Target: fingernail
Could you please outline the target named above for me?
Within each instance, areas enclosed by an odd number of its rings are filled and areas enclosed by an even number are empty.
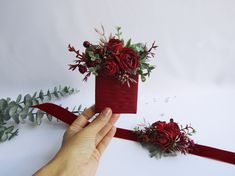
[[[111,112],[111,109],[110,108],[106,108],[102,111],[102,115],[107,117],[107,115],[108,117]]]

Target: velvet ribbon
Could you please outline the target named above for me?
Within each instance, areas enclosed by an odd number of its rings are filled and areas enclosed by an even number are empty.
[[[223,150],[203,145],[197,144],[195,144],[195,145],[189,153],[195,155],[212,159],[228,163],[233,164],[235,165],[235,153],[233,152]],[[47,113],[68,124],[72,124],[75,119],[76,121],[77,116],[76,115],[61,107],[51,103],[45,103],[37,105],[32,106],[46,112]],[[115,137],[119,138],[133,141],[137,141],[137,137],[134,134],[132,130],[123,129],[118,127],[116,132]]]

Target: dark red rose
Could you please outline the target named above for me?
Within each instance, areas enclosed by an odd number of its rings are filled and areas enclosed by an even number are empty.
[[[167,131],[157,130],[157,136],[155,137],[154,144],[157,145],[158,145],[165,149],[169,147],[171,145],[172,141],[170,136]]]
[[[119,59],[119,63],[120,67],[123,71],[127,71],[134,70],[138,67],[138,56],[137,52],[130,48],[123,48],[123,49],[120,54],[118,58]]]
[[[119,72],[119,68],[117,63],[113,60],[109,60],[107,61],[102,65],[101,70],[101,74],[105,76],[114,76]]]
[[[82,75],[83,74],[86,72],[87,72],[87,67],[83,65],[79,65],[79,71]]]
[[[118,52],[122,50],[124,46],[123,41],[122,41],[118,39],[112,38],[112,40],[111,38],[107,44],[108,49],[111,50],[111,51],[116,53],[117,52]]]
[[[153,122],[152,126],[157,129],[160,130],[164,130],[166,123],[165,121],[158,121],[154,123]]]
[[[177,137],[178,136],[180,136],[181,132],[179,127],[178,124],[173,121],[173,120],[172,118],[170,122],[166,124],[165,129],[166,130],[167,130],[171,137],[171,138],[175,140]]]
[[[180,129],[177,123],[174,122],[172,118],[169,123],[164,122],[166,121],[161,122],[163,121],[158,121],[152,124],[152,126],[158,130],[163,131],[165,131],[169,136],[172,140],[175,140],[181,133]]]

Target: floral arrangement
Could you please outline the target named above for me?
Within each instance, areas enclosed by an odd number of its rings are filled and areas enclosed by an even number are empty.
[[[140,124],[139,125],[139,126],[134,129],[134,134],[136,135],[137,139],[143,146],[148,148],[150,152],[151,157],[164,155],[165,156],[172,156],[176,155],[177,152],[180,152],[184,154],[188,153],[192,148],[194,146],[194,142],[188,137],[197,131],[190,125],[186,125],[186,127],[182,127],[180,128],[178,124],[171,119],[170,118],[170,122],[160,121],[155,122],[151,125],[146,125],[146,123]],[[143,128],[140,127],[142,126]]]
[[[100,41],[98,45],[92,44],[88,41],[84,41],[83,46],[85,47],[85,51],[81,53],[78,49],[77,51],[74,46],[68,45],[68,51],[76,53],[76,59],[74,60],[74,64],[70,64],[69,67],[72,71],[78,68],[79,72],[82,74],[86,74],[84,80],[87,81],[88,77],[92,74],[96,75],[101,75],[109,77],[114,77],[123,83],[127,83],[129,87],[131,82],[136,82],[133,78],[134,75],[140,75],[142,81],[146,81],[146,76],[149,76],[151,71],[155,68],[154,66],[149,64],[148,61],[149,58],[154,56],[152,50],[157,48],[154,41],[152,45],[148,50],[145,44],[141,43],[132,43],[130,38],[126,43],[121,37],[122,33],[120,27],[117,27],[117,32],[114,37],[111,33],[108,39],[107,36],[106,38],[104,29],[102,25],[102,32],[95,28],[95,30],[100,36]]]

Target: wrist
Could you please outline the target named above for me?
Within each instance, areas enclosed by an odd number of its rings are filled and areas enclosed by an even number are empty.
[[[34,174],[32,175],[35,176],[64,176],[66,175],[65,172],[63,164],[59,162],[60,161],[55,158],[50,161],[50,162],[45,165]]]

